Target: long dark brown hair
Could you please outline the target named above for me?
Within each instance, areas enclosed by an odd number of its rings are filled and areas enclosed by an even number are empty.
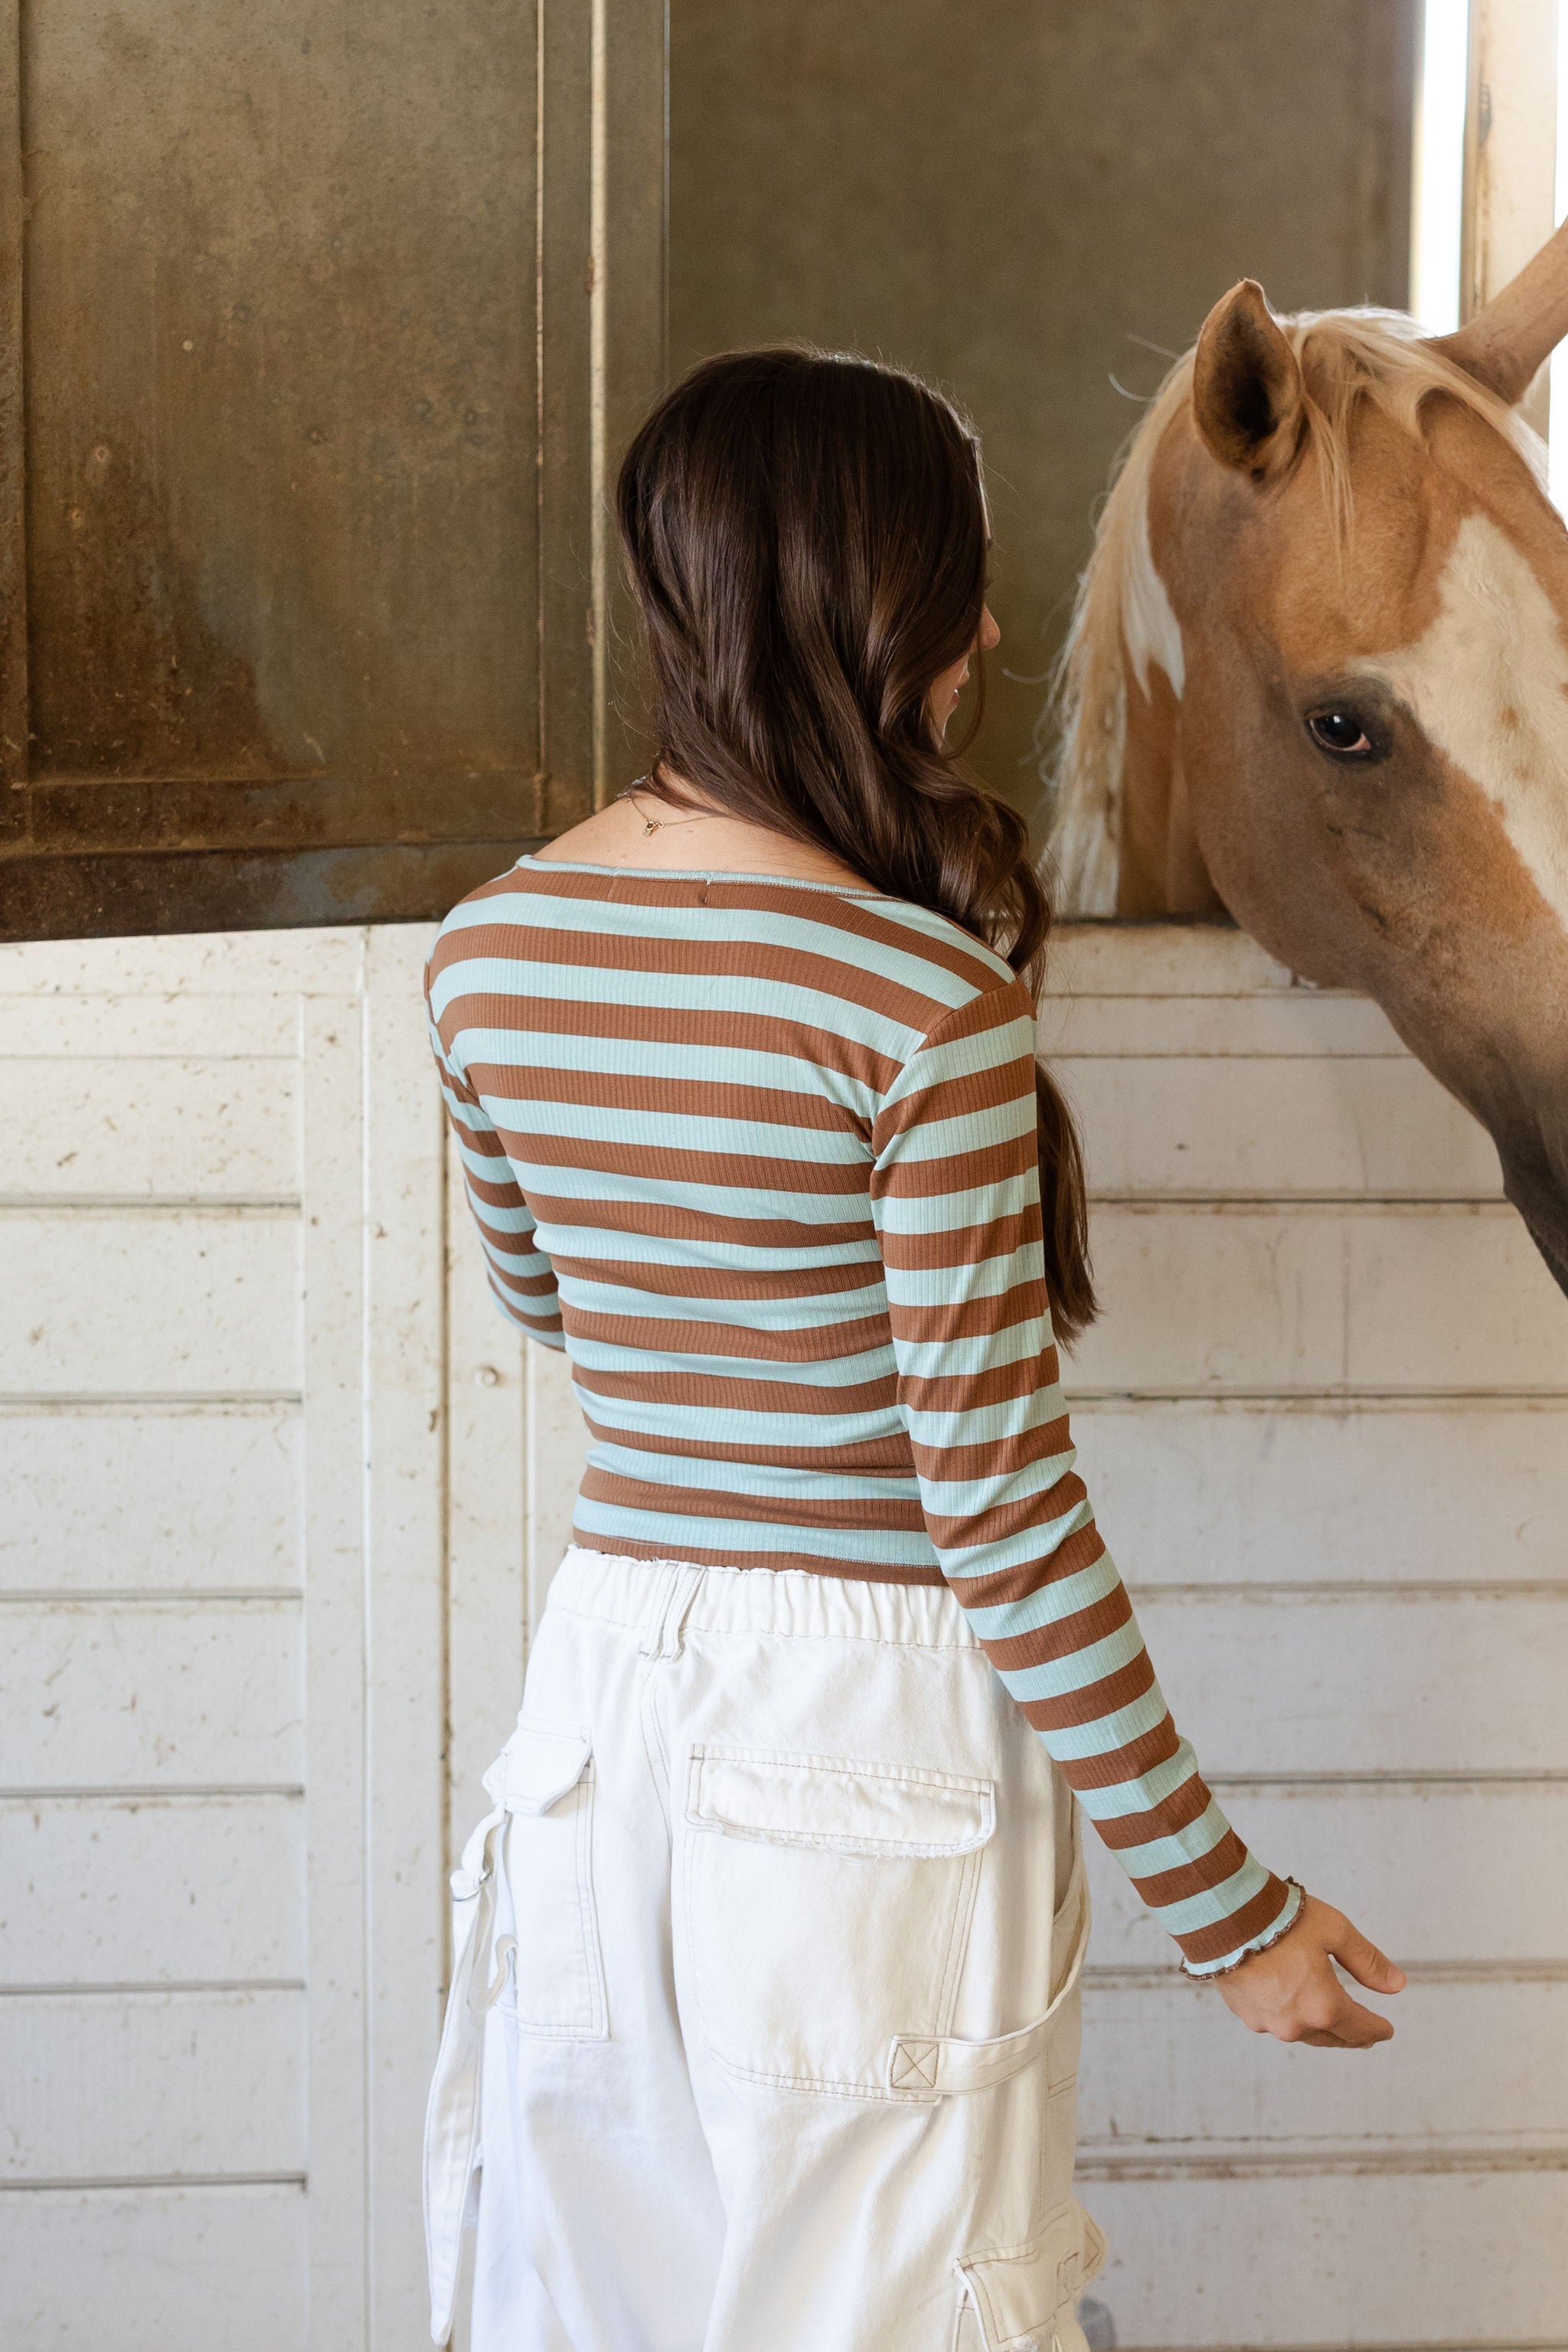
[[[985,594],[989,534],[976,436],[947,401],[910,374],[858,358],[795,348],[765,348],[718,356],[699,365],[660,400],[631,444],[617,483],[619,527],[649,639],[657,756],[645,791],[685,807],[674,778],[693,786],[704,803],[827,853],[882,891],[943,914],[1003,956],[1038,994],[1051,917],[1020,814],[963,772],[959,761],[979,721],[984,683],[976,641]],[[1070,1110],[1047,1072],[1036,1063],[1046,1272],[1058,1336],[1069,1343],[1095,1316],[1082,1156]],[[975,646],[976,717],[963,742],[949,750],[931,724],[925,698],[937,677]]]

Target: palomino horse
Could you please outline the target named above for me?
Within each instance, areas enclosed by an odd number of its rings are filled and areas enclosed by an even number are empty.
[[[1542,446],[1513,409],[1568,323],[1568,224],[1510,285],[1458,333],[1428,341],[1405,316],[1362,310],[1276,320],[1255,282],[1243,281],[1220,301],[1153,401],[1109,495],[1062,663],[1052,848],[1064,910],[1089,915],[1226,912],[1300,976],[1373,996],[1415,1055],[1486,1125],[1498,1147],[1507,1190],[1559,1283],[1568,1291],[1568,533],[1542,488]]]

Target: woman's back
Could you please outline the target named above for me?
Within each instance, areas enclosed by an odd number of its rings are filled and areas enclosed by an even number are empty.
[[[774,876],[637,871],[527,857],[452,910],[430,959],[430,1003],[457,1112],[484,1110],[487,1127],[468,1127],[470,1179],[498,1296],[534,1335],[567,1348],[594,1441],[574,1524],[580,1540],[624,1554],[941,1584],[943,1572],[922,1507],[918,1468],[942,1486],[977,1484],[970,1449],[987,1445],[987,1484],[1008,1482],[1014,1530],[1030,1465],[1060,1534],[1064,1435],[1043,1284],[1029,996],[1005,961],[942,916],[876,892]],[[973,1503],[950,1491],[943,1517],[963,1510],[967,1544],[984,1538]]]

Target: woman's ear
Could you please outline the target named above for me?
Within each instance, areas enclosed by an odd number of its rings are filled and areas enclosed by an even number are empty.
[[[1194,359],[1192,398],[1194,421],[1209,450],[1223,464],[1262,482],[1280,475],[1295,455],[1302,415],[1302,382],[1296,356],[1255,280],[1242,280],[1212,309],[1200,333]]]

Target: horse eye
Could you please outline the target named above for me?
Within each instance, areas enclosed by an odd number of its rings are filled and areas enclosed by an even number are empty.
[[[1359,757],[1371,753],[1373,748],[1358,717],[1346,710],[1330,710],[1311,715],[1307,721],[1309,733],[1319,747],[1332,754],[1342,757]]]

